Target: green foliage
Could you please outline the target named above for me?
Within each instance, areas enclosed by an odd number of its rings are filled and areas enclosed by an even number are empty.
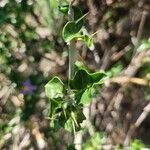
[[[88,35],[84,35],[80,38],[77,39],[80,40],[84,42],[85,42],[85,43],[89,49],[93,50],[94,44],[93,46],[93,41],[92,37],[91,37]]]
[[[143,40],[140,45],[137,49],[137,52],[141,52],[141,51],[150,49],[150,39],[146,39],[148,40]]]
[[[47,146],[52,145],[57,147],[52,149],[59,149],[57,145],[63,147],[65,139],[69,145],[70,141],[65,138],[61,141],[59,134],[54,132],[46,126],[47,120],[45,120],[45,110],[47,110],[47,105],[43,96],[43,88],[47,75],[57,72],[64,75],[64,67],[60,67],[66,60],[67,47],[62,40],[69,44],[72,41],[80,41],[87,45],[88,48],[93,49],[93,35],[89,35],[83,28],[85,15],[82,12],[80,8],[76,6],[72,6],[74,14],[74,19],[67,22],[68,8],[67,0],[47,0],[41,1],[35,0],[0,0],[0,23],[1,27],[0,36],[0,75],[3,82],[3,74],[8,80],[4,86],[0,83],[1,96],[0,113],[0,149],[11,149],[16,139],[14,132],[21,124],[21,126],[25,132],[31,130],[32,122],[33,123],[38,119],[44,123],[44,128],[42,128],[41,124],[37,124],[42,136],[45,141]],[[50,126],[56,130],[63,128],[70,132],[74,132],[80,130],[82,127],[81,123],[86,119],[83,113],[84,106],[90,103],[96,92],[97,85],[101,85],[106,76],[103,72],[93,73],[89,73],[87,68],[78,62],[78,66],[73,79],[69,83],[69,87],[56,76],[45,85],[46,94],[49,99],[48,103],[49,109]],[[124,30],[124,23],[120,24],[124,19],[124,15],[120,14],[127,14],[131,7],[127,8],[121,5],[129,6],[127,1],[123,2],[115,2],[110,5],[100,5],[102,9],[99,15],[99,5],[97,8],[95,13],[97,14],[94,20],[99,22],[91,22],[87,21],[88,26],[92,25],[92,30],[89,26],[89,32],[99,28],[104,31],[108,29],[108,32],[111,31],[109,39],[106,41],[115,52],[119,52],[126,46],[131,45],[131,49],[134,49],[127,35],[129,30],[121,31]],[[117,63],[113,61],[110,62],[110,68],[106,74],[110,77],[118,76],[122,70],[129,65],[132,58],[132,51],[128,51],[125,55],[120,58]],[[150,82],[150,69],[149,65],[150,59],[149,57],[145,57],[142,62],[142,65],[135,76]],[[83,149],[93,149],[100,148],[102,137],[96,133],[84,143]],[[25,88],[22,83],[28,78],[32,80],[33,84],[37,86],[37,90],[31,95],[24,95],[22,98],[22,88]],[[139,45],[136,49],[139,53],[150,50],[150,39],[139,41]],[[134,150],[143,149],[146,147],[141,141],[136,140],[131,143],[131,148]],[[150,101],[150,90],[149,86],[142,86],[144,96],[143,99]],[[98,42],[97,48],[99,57],[101,58],[103,54],[103,47],[100,47]],[[31,140],[29,148],[34,147],[34,143],[39,143],[31,139],[33,138],[30,135]],[[11,91],[9,84],[13,84],[14,82],[17,86],[13,88],[13,92],[9,95]],[[87,54],[86,61],[91,60],[91,53]],[[140,38],[149,36],[145,32],[146,25],[144,28],[143,36]],[[54,59],[58,54],[62,59],[59,61]],[[75,145],[71,145],[67,148],[71,150],[75,149]],[[41,69],[45,63],[47,63],[49,70],[47,68]],[[7,86],[9,90],[3,96],[3,92]],[[27,136],[24,134],[20,134],[20,140]],[[87,5],[85,5],[83,10],[90,10]],[[61,25],[65,23],[62,34],[61,29]],[[83,2],[79,1],[75,3],[79,3],[82,7]],[[59,1],[65,5],[60,5],[58,10]],[[55,51],[54,53],[50,53],[51,49]],[[135,32],[136,30],[131,29],[131,32]],[[94,7],[96,3],[95,0],[93,3]],[[111,30],[115,27],[118,30]],[[63,34],[63,39],[59,37]],[[116,63],[112,66],[111,68],[111,63]],[[127,21],[128,25],[128,17],[126,15]],[[138,23],[134,25],[138,27]],[[56,65],[56,69],[52,67]],[[3,105],[3,98],[5,102]],[[114,87],[112,90],[116,90]]]
[[[79,38],[81,35],[77,32],[79,32],[83,25],[83,20],[82,18],[79,22],[78,19],[79,19],[83,16],[82,12],[79,7],[74,6],[72,7],[74,14],[74,20],[72,21],[67,22],[63,29],[63,37],[66,43],[67,41],[67,43],[74,39]],[[60,5],[59,10],[65,14],[68,14],[69,5],[63,5],[65,6],[61,6]]]
[[[1,115],[0,120],[0,140],[2,140],[3,142],[4,138],[3,140],[3,135],[5,135],[11,132],[13,129],[17,124],[17,122],[11,121],[14,119],[10,120],[10,117]],[[19,117],[19,116],[21,112],[20,108],[19,110],[18,108],[16,111],[11,114],[12,115],[10,116],[14,118]],[[5,119],[2,121],[2,120],[4,116]],[[9,119],[10,121],[11,122],[8,121]],[[7,121],[5,120],[8,119]]]
[[[83,23],[83,18],[88,14],[83,15],[82,12],[79,7],[73,6],[72,6],[74,17],[74,19],[70,21],[68,21],[65,25],[63,29],[62,35],[65,42],[68,43],[72,40],[77,40],[82,41],[91,49],[93,49],[93,40],[91,36],[90,38],[90,36],[86,34],[81,32],[82,27],[84,22]],[[67,15],[68,13],[69,5],[62,5],[64,6],[59,6],[59,10],[64,14]]]
[[[68,131],[73,132],[77,131],[81,129],[81,123],[86,119],[83,113],[83,106],[91,102],[91,99],[94,93],[94,85],[98,85],[103,83],[103,79],[106,77],[105,73],[101,72],[93,73],[89,73],[85,70],[83,69],[79,69],[75,74],[74,78],[68,83],[70,83],[70,87],[69,89],[65,88],[65,87],[62,81],[57,77],[55,77],[51,80],[45,85],[45,91],[47,96],[50,100],[50,107],[49,116],[51,121],[50,126],[57,130],[63,127],[64,128]]]
[[[89,87],[91,87],[95,84],[100,84],[102,80],[106,75],[104,72],[88,73],[85,69],[80,69],[80,70],[76,72],[74,78],[72,79],[70,85],[71,83],[71,88],[77,90],[85,89]]]
[[[118,75],[120,75],[118,74],[122,71],[123,67],[123,66],[122,62],[117,62],[119,63],[114,64],[108,72],[107,70],[107,75],[110,77],[114,77]]]
[[[70,132],[75,132],[81,129],[81,123],[86,119],[83,113],[83,106],[90,103],[95,90],[95,85],[99,85],[103,83],[103,80],[106,76],[105,72],[88,73],[86,70],[81,68],[76,71],[73,80],[72,78],[69,82],[68,88],[66,88],[62,81],[57,77],[55,77],[48,82],[45,86],[45,91],[46,95],[50,100],[50,107],[49,111],[50,125],[52,127],[56,130],[63,128]],[[93,41],[91,37],[87,35],[80,32],[81,29],[83,25],[83,18],[87,15],[82,15],[82,11],[78,7],[74,6],[72,6],[74,18],[73,20],[67,22],[63,29],[63,35],[64,41],[68,43],[73,40],[79,40],[84,41],[89,48],[93,47]],[[61,5],[63,6],[59,6],[59,10],[64,14],[67,15],[69,10],[69,5]]]
[[[75,148],[75,144],[72,144],[68,146],[67,149],[68,150],[77,150]]]
[[[63,91],[64,87],[63,83],[58,77],[54,77],[52,80],[47,83],[45,87],[46,91],[44,92],[46,92],[46,96],[51,99],[62,97],[63,97]]]
[[[102,145],[103,143],[104,145],[105,139],[105,135],[101,133],[95,132],[90,138],[86,140],[86,141],[83,145],[83,149],[86,150],[94,150],[101,149]]]
[[[130,146],[132,150],[141,150],[147,147],[145,146],[147,145],[143,144],[140,140],[134,140],[133,143],[132,141]]]
[[[71,21],[67,22],[68,23],[64,26],[63,31],[63,38],[65,42],[69,43],[71,40],[76,39],[82,36],[78,33],[80,29],[77,27],[75,22],[74,21]]]
[[[89,104],[91,101],[93,94],[94,96],[95,89],[92,87],[88,87],[87,90],[86,88],[82,94],[80,101],[82,104]]]
[[[74,17],[74,20],[73,20],[75,23],[76,27],[78,30],[78,31],[82,28],[83,24],[83,19],[79,19],[82,18],[83,15],[81,9],[80,8],[76,6],[72,6],[73,11],[74,15],[73,13]],[[68,15],[68,13],[69,5],[61,5],[63,6],[59,6],[59,9],[63,14]]]
[[[60,5],[59,7],[59,11],[64,14],[67,15],[69,7],[69,5]]]

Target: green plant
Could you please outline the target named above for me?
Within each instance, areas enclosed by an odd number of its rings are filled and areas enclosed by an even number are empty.
[[[144,149],[142,150],[147,149],[147,146],[143,143],[142,142],[142,141],[135,139],[135,140],[131,142],[130,146],[132,150],[141,150]]]
[[[102,145],[104,144],[106,139],[105,138],[106,135],[102,133],[95,132],[90,138],[85,141],[85,144],[84,142],[82,148],[85,150],[93,150],[102,149]]]
[[[46,94],[50,101],[50,111],[49,109],[50,126],[52,127],[56,130],[63,128],[71,132],[75,132],[81,129],[81,123],[86,119],[83,113],[83,107],[87,104],[91,102],[91,99],[94,93],[95,89],[96,86],[102,84],[104,79],[106,76],[105,72],[99,71],[101,72],[90,73],[86,70],[82,68],[78,68],[75,72],[71,72],[72,75],[69,77],[67,86],[57,77],[55,77],[48,82],[45,86],[45,90]],[[71,17],[70,15],[71,20],[67,22],[63,29],[63,38],[65,42],[69,45],[74,44],[74,41],[80,40],[85,42],[88,47],[90,48],[94,45],[93,44],[92,36],[90,36],[82,32],[83,20],[85,16],[79,8],[71,4],[69,5],[63,5],[59,6],[59,10],[64,14],[67,15],[70,11],[71,13]],[[71,59],[72,58],[74,57],[72,52],[71,54],[70,52],[73,49],[69,49],[69,52],[71,56],[72,57],[69,57],[70,60],[69,63],[74,63]],[[73,66],[71,64],[70,67],[71,67]],[[75,51],[74,48],[73,51]]]

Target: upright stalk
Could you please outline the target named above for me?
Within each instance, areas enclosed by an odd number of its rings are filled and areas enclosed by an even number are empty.
[[[73,78],[74,72],[74,66],[76,59],[77,55],[77,51],[75,49],[75,41],[71,41],[69,45],[69,70],[68,77],[69,75],[69,80]]]
[[[73,39],[71,42],[70,40],[69,47],[69,65],[68,78],[69,82],[73,77],[74,71],[74,65],[77,55],[77,51],[75,49],[75,42]],[[74,1],[71,1],[69,5],[68,17],[70,21],[74,21],[74,12],[72,6],[72,5]]]

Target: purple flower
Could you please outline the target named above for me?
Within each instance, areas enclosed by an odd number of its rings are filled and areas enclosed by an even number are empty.
[[[23,83],[23,90],[20,92],[25,95],[28,94],[32,94],[33,92],[34,91],[35,91],[37,87],[31,84],[31,81],[29,79],[24,82]]]

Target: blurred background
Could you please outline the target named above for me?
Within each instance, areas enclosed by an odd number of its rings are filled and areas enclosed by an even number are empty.
[[[58,132],[54,132],[49,126],[48,112],[49,106],[49,102],[45,95],[44,89],[44,85],[55,75],[59,76],[62,80],[67,81],[68,63],[68,48],[62,37],[62,28],[68,19],[57,10],[60,3],[67,2],[64,0],[60,1],[52,0],[0,0],[0,149],[5,150],[20,150],[25,149],[34,150],[42,150],[46,149],[55,150],[65,150],[73,141],[78,149],[93,150],[98,150],[105,149],[110,150],[123,149],[140,150],[147,147],[149,150],[150,140],[150,47],[150,0],[76,0],[74,4],[80,7],[84,13],[89,12],[85,20],[85,28],[89,34],[99,31],[93,38],[95,47],[93,51],[89,50],[86,46],[79,42],[76,43],[77,49],[84,65],[91,71],[105,70],[109,78],[105,83],[98,91],[91,104],[85,108],[85,113],[87,117],[87,122],[81,132],[76,134],[76,138],[62,129]]]

